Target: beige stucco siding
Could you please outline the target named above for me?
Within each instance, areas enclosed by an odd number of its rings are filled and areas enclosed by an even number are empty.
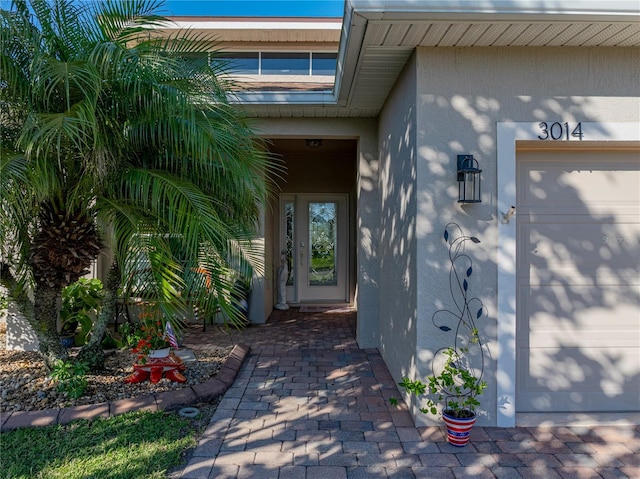
[[[430,317],[449,300],[447,254],[442,238],[443,227],[450,221],[455,221],[469,234],[478,236],[482,242],[470,251],[476,261],[471,287],[488,308],[489,316],[481,323],[481,332],[488,344],[490,353],[485,372],[490,386],[482,398],[484,411],[479,424],[495,425],[498,402],[496,395],[496,359],[501,352],[497,336],[497,263],[501,257],[498,247],[498,227],[496,151],[498,122],[638,122],[640,118],[640,101],[638,87],[640,72],[637,48],[419,48],[417,52],[417,97],[416,168],[417,206],[416,210],[417,272],[417,356],[419,375],[426,376],[430,370],[431,352],[442,346],[443,337],[431,324]],[[455,179],[456,154],[474,154],[482,169],[483,203],[462,207],[457,204],[457,185]],[[419,413],[415,416],[419,423],[427,420]]]
[[[377,253],[380,266],[380,339],[379,349],[396,381],[411,372],[411,365],[415,362],[416,340],[416,267],[419,261],[416,252],[415,221],[416,217],[416,108],[415,95],[416,89],[415,58],[411,57],[385,104],[379,119],[380,176],[379,180],[380,198],[380,246]]]
[[[448,249],[442,237],[446,223],[457,222],[467,234],[477,236],[482,242],[467,250],[474,262],[474,272],[470,282],[471,293],[483,301],[488,314],[479,324],[482,336],[488,346],[484,377],[490,385],[483,396],[479,425],[498,425],[501,409],[512,407],[516,402],[497,393],[514,383],[513,373],[496,380],[499,362],[515,338],[500,336],[499,327],[506,318],[498,318],[498,262],[505,269],[505,252],[500,250],[497,165],[499,125],[506,123],[536,125],[542,121],[594,125],[612,122],[640,122],[639,50],[627,48],[517,48],[419,48],[402,70],[377,119],[289,118],[258,120],[258,128],[267,138],[357,138],[356,267],[357,336],[360,347],[378,347],[395,380],[406,376],[424,379],[431,371],[432,353],[450,342],[447,334],[435,328],[431,320],[435,310],[452,307],[449,280]],[[461,207],[457,202],[455,162],[457,154],[473,154],[482,168],[482,203]],[[410,404],[418,425],[434,422]]]

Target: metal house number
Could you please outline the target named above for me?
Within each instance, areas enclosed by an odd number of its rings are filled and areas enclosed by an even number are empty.
[[[547,122],[538,123],[541,133],[537,138],[541,140],[562,140],[569,141],[573,138],[577,138],[581,141],[583,137],[581,122],[578,122],[575,126],[571,125],[567,122],[562,123],[558,122],[549,123]]]

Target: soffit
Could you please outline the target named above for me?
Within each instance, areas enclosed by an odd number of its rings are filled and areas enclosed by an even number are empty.
[[[493,0],[489,2],[459,0],[458,2],[425,0],[418,2],[383,0],[347,0],[352,7],[349,24],[352,37],[341,46],[349,53],[343,57],[344,71],[337,98],[348,107],[366,108],[380,108],[410,55],[418,47],[524,47],[539,48],[562,47],[640,47],[640,3],[626,0],[605,2],[586,0],[577,1],[567,0],[561,3],[538,0]]]

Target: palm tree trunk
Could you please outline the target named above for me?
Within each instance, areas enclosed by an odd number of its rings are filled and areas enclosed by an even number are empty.
[[[65,360],[69,357],[67,352],[60,342],[57,331],[57,323],[59,307],[59,303],[61,299],[61,292],[59,288],[38,284],[35,289],[34,294],[34,314],[36,319],[36,330],[40,344],[40,351],[43,355],[48,368],[52,368],[55,361],[59,359]]]

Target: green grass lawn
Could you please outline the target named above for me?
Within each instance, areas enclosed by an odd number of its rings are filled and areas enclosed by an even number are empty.
[[[184,462],[184,452],[196,445],[197,429],[190,420],[182,418],[175,413],[155,412],[136,412],[105,419],[97,419],[93,421],[79,421],[63,426],[53,426],[22,429],[3,433],[0,441],[2,478],[47,479],[103,478],[118,479],[149,479],[164,478],[167,471]]]

